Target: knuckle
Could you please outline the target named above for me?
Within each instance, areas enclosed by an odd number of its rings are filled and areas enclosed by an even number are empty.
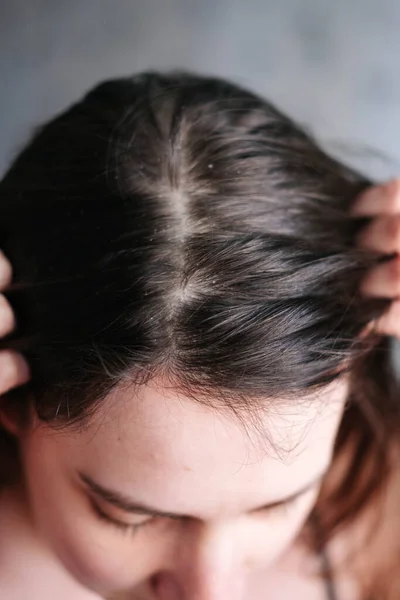
[[[387,235],[390,241],[393,241],[395,247],[400,249],[400,215],[396,215],[387,219]]]
[[[12,266],[10,262],[6,257],[0,249],[0,289],[4,289],[11,283],[13,275],[13,271]]]
[[[394,179],[387,184],[386,185],[387,201],[388,207],[391,211],[396,212],[396,211],[400,212],[400,179]]]
[[[15,316],[11,306],[4,296],[0,293],[0,336],[3,336],[13,331],[16,325]]]
[[[29,364],[21,354],[12,350],[2,350],[0,353],[0,393],[4,393],[13,387],[27,383],[31,377],[31,372]]]
[[[18,378],[18,362],[16,357],[14,353],[6,351],[2,351],[0,354],[0,387],[3,389],[12,387],[17,382]]]
[[[398,294],[400,294],[400,257],[396,257],[390,261],[390,275],[394,289],[394,291]]]
[[[378,329],[383,333],[387,335],[393,335],[400,338],[400,302],[395,300],[394,300],[389,308],[378,320]]]

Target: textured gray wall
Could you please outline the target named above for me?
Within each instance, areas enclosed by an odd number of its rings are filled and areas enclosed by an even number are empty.
[[[340,142],[352,149],[362,149],[364,164],[366,145],[384,153],[389,159],[367,159],[385,174],[400,173],[400,70],[398,64],[400,53],[400,2],[396,0],[18,0],[0,0],[0,170],[4,167],[33,124],[48,117],[74,99],[88,87],[102,78],[134,72],[149,67],[186,67],[229,77],[265,94],[330,142]]]
[[[0,172],[25,140],[32,126],[64,107],[100,79],[127,74],[146,68],[184,67],[228,77],[261,92],[314,131],[330,149],[378,177],[400,174],[400,2],[396,0],[141,0],[0,0]]]

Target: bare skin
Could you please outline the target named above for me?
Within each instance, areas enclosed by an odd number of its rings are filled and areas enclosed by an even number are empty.
[[[21,354],[7,350],[2,350],[0,353],[0,395],[5,393],[11,389],[27,382],[30,378],[30,370],[27,362]],[[11,307],[4,295],[0,293],[0,338],[12,332],[15,327],[15,318]],[[0,291],[6,289],[12,280],[12,266],[4,254],[0,250]]]
[[[361,292],[366,296],[372,297],[391,298],[392,302],[387,312],[377,321],[376,326],[377,331],[383,334],[390,335],[400,339],[400,178],[383,185],[372,188],[366,192],[354,203],[351,213],[354,217],[372,217],[373,221],[362,230],[357,241],[357,247],[379,251],[388,255],[396,253],[395,257],[371,270],[366,276],[361,286]]]
[[[55,439],[47,428],[38,423],[32,431],[19,431],[3,417],[3,424],[19,437],[28,475],[26,485],[5,491],[0,497],[0,592],[11,600],[47,600],[54,599],[94,600],[104,597],[121,600],[214,600],[228,594],[230,600],[278,598],[326,600],[326,593],[321,581],[313,581],[305,575],[305,567],[314,561],[297,542],[297,536],[319,490],[317,484],[301,497],[293,512],[283,517],[252,512],[255,507],[278,499],[304,484],[328,464],[340,418],[346,385],[326,392],[336,409],[327,413],[310,409],[295,416],[284,411],[281,416],[290,427],[289,445],[300,448],[306,423],[314,423],[301,452],[287,465],[279,464],[267,453],[259,454],[231,419],[216,419],[211,413],[170,396],[164,405],[158,395],[160,390],[146,390],[146,404],[131,406],[122,392],[116,402],[119,412],[105,414],[107,428],[99,422],[86,434]],[[353,216],[371,216],[375,219],[360,235],[358,245],[390,254],[396,252],[396,257],[370,271],[361,286],[366,295],[392,298],[391,309],[374,325],[379,332],[400,337],[400,180],[367,191],[353,207]],[[82,469],[102,484],[132,496],[142,495],[144,500],[165,510],[190,515],[192,520],[172,522],[160,519],[129,540],[89,514],[88,491],[75,476]],[[0,394],[29,379],[29,368],[23,358],[16,353],[1,351],[0,356]],[[100,501],[99,506],[108,516],[129,525],[145,522],[148,516],[128,514]],[[0,293],[0,335],[5,335],[16,326],[11,308]],[[334,540],[331,554],[339,559],[349,540],[363,540],[364,525],[357,524],[347,539]],[[358,600],[357,585],[347,572],[337,583],[345,600]],[[0,289],[6,289],[12,277],[12,267],[0,253]],[[369,569],[383,550],[387,528],[380,537],[382,545],[362,568]],[[269,419],[264,423],[269,432],[283,430]],[[399,496],[397,487],[388,503],[392,507]],[[140,569],[132,557],[141,555]],[[187,548],[181,555],[175,551],[178,547]],[[266,473],[268,486],[261,484]]]

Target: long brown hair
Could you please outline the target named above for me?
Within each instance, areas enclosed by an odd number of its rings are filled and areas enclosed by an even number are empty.
[[[296,401],[347,372],[352,378],[351,390],[336,445],[332,470],[351,445],[352,456],[338,485],[324,488],[308,524],[317,516],[322,529],[319,541],[311,534],[307,539],[313,547],[326,543],[342,527],[349,523],[384,485],[390,470],[389,447],[399,432],[399,398],[390,362],[389,339],[373,333],[361,339],[363,328],[387,308],[389,301],[362,298],[358,291],[362,276],[383,257],[354,247],[354,236],[367,221],[349,217],[350,202],[373,182],[327,155],[308,133],[264,99],[223,79],[180,72],[164,73],[150,72],[100,83],[68,109],[38,129],[10,167],[0,185],[0,244],[14,266],[14,280],[6,294],[17,316],[17,330],[0,344],[24,352],[31,364],[33,376],[30,383],[4,396],[2,401],[22,413],[30,397],[39,416],[57,427],[81,426],[113,388],[128,381],[134,388],[162,372],[180,392],[220,409],[228,408],[243,419],[257,403]]]

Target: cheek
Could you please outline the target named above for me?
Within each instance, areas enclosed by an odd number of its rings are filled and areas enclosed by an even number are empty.
[[[136,554],[143,556],[140,542],[101,523],[92,512],[87,497],[53,468],[47,470],[46,462],[32,459],[32,455],[25,468],[30,504],[35,526],[55,555],[73,577],[82,584],[94,591],[101,593],[112,591],[121,587],[134,585],[143,578],[144,569],[149,565],[132,560]]]
[[[32,505],[36,524],[59,560],[77,581],[95,591],[112,590],[127,583],[132,584],[133,580],[140,579],[140,572],[136,572],[134,563],[128,559],[134,547],[133,541],[96,522],[95,517],[91,516],[85,502],[79,501],[72,496],[60,496],[57,490],[42,486],[40,490],[31,488]],[[130,569],[126,568],[130,563]]]
[[[62,527],[57,531],[52,531],[52,546],[59,559],[67,569],[78,581],[92,590],[101,593],[109,593],[121,587],[136,585],[142,578],[141,571],[135,568],[134,561],[127,560],[126,553],[119,550],[118,544],[107,543],[103,536],[96,535],[90,536],[87,531],[72,531],[66,527]],[[126,568],[130,563],[130,569]]]

